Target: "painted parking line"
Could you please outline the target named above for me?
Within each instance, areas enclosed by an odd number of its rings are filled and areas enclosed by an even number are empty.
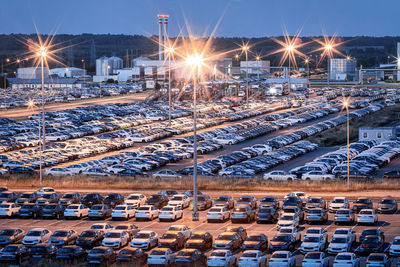
[[[154,222],[149,224],[143,227],[142,229],[148,228],[158,223],[158,221],[156,221]]]

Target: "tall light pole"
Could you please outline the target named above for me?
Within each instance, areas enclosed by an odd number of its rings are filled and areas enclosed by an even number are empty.
[[[293,55],[294,47],[292,44],[290,44],[285,47],[287,48],[285,48],[288,54],[288,78],[289,96],[289,102],[291,102],[291,56]]]
[[[258,82],[260,78],[260,77],[261,65],[257,72]],[[260,63],[260,56],[257,56],[256,59],[257,62]]]
[[[330,87],[330,61],[333,47],[331,44],[326,44],[324,48],[328,56],[327,57],[327,86],[329,90]]]
[[[248,71],[248,55],[249,47],[247,45],[243,45],[245,46],[242,46],[242,50],[245,54],[246,62],[246,105],[248,109],[249,107],[249,88]]]
[[[167,49],[168,59],[168,91],[169,109],[169,118],[168,122],[170,126],[171,125],[172,109],[172,100],[171,83],[171,58],[174,51],[174,49],[172,46]]]
[[[38,108],[38,116],[39,114],[38,121],[38,134],[39,152],[39,157],[40,161],[39,168],[39,180],[40,186],[42,183],[42,175],[43,177],[42,168],[42,149],[41,130],[41,125],[40,120],[41,122],[40,112],[40,108]],[[28,101],[28,108],[32,110],[32,112],[35,107],[35,104],[33,100],[29,100],[31,101]]]
[[[37,51],[37,55],[40,59],[41,65],[41,82],[42,106],[42,140],[43,152],[46,148],[45,129],[45,97],[44,78],[44,60],[46,59],[47,55],[47,48],[44,46],[40,46],[38,52]]]
[[[193,125],[193,146],[194,150],[193,155],[193,206],[192,221],[199,221],[199,216],[197,202],[197,162],[197,89],[196,91],[197,83],[197,79],[199,79],[201,66],[203,64],[204,60],[201,55],[196,54],[194,55],[190,55],[186,60],[186,64],[192,68],[191,72],[193,76],[193,107],[194,111],[193,112],[194,116]]]
[[[347,117],[347,189],[351,188],[350,187],[350,176],[349,171],[350,155],[349,148],[350,144],[349,123],[349,112],[348,105],[349,105],[348,101],[344,101],[343,104],[344,108],[346,109]]]
[[[308,85],[308,89],[310,87],[309,84],[310,86],[309,75],[309,60],[310,62],[309,58],[306,58],[305,61],[307,67],[306,72],[307,70],[307,77]]]

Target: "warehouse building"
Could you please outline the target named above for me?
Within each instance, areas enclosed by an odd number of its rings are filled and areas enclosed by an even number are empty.
[[[356,78],[356,60],[351,58],[332,58],[334,59],[330,59],[329,70],[329,79],[333,81],[354,81]]]
[[[44,84],[45,88],[54,89],[58,88],[71,89],[78,88],[82,88],[84,83],[74,78],[47,78],[45,79],[44,80]],[[41,88],[42,79],[29,79],[11,78],[7,78],[10,84],[12,89],[38,88]]]
[[[25,68],[18,68],[17,71],[16,77],[20,79],[41,79],[42,72],[42,68],[40,67],[27,67]],[[46,67],[44,67],[43,70],[44,74],[44,78],[48,78],[49,76],[49,69]]]

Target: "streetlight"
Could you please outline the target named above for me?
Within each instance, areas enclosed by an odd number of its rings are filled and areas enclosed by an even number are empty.
[[[196,90],[197,84],[197,79],[199,78],[200,74],[201,67],[204,63],[204,58],[198,54],[189,55],[186,60],[186,64],[191,67],[193,76],[193,107],[194,111],[193,130],[193,145],[194,149],[193,156],[193,192],[194,190],[193,197],[193,206],[192,221],[199,221],[199,216],[197,204],[197,94]]]
[[[309,78],[309,62],[310,62],[309,58],[306,58],[305,61],[306,67],[307,65],[307,71],[306,69],[307,73],[308,86],[308,88],[310,83]]]
[[[262,70],[261,65],[257,72],[258,80],[259,82],[260,76],[260,71]],[[256,56],[256,60],[259,64],[260,62],[260,56]]]
[[[349,159],[350,161],[349,152],[350,141],[349,134],[349,110],[348,108],[349,104],[347,100],[346,99],[343,103],[343,107],[346,109],[347,117],[347,189],[351,188],[350,187],[349,169]]]
[[[332,45],[328,43],[328,44],[325,45],[324,48],[328,56],[327,59],[327,84],[329,90],[330,84],[330,61],[333,47]]]
[[[249,107],[249,88],[248,71],[248,53],[249,49],[248,45],[244,45],[242,46],[242,50],[245,54],[246,60],[246,105],[248,109]]]
[[[168,59],[168,65],[169,63],[168,72],[168,86],[169,86],[168,90],[169,108],[169,121],[168,119],[169,125],[171,125],[172,109],[172,103],[171,86],[171,58],[174,52],[174,48],[171,46],[167,49]]]
[[[295,56],[294,55],[293,53],[294,49],[294,46],[291,44],[290,44],[286,46],[285,49],[287,52],[289,56],[288,57],[288,78],[289,96],[289,101],[291,101],[291,55]]]
[[[38,121],[38,134],[39,152],[40,163],[39,166],[39,179],[41,185],[42,183],[42,175],[43,177],[42,168],[42,160],[43,162],[42,148],[41,131],[41,127],[40,108],[38,108],[38,116],[39,114]],[[35,109],[35,104],[33,100],[29,100],[27,104],[28,108],[29,109],[33,111],[34,107]]]

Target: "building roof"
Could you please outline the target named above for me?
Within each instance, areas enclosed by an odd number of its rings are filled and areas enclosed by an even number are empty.
[[[50,79],[51,78],[48,78],[44,79],[44,83],[47,84],[75,84],[82,83],[82,81],[77,80],[79,79],[71,78],[56,78],[58,77]],[[7,78],[8,81],[12,84],[41,84],[41,79],[30,79],[12,78]]]
[[[50,72],[54,72],[67,71],[83,71],[83,69],[74,67],[65,67],[63,68],[56,68],[50,69]]]
[[[278,83],[276,84],[283,83],[288,83],[288,78],[268,78],[266,81],[266,83]],[[308,83],[308,80],[305,78],[291,78],[290,80],[292,84],[297,84],[295,83],[302,84]]]

